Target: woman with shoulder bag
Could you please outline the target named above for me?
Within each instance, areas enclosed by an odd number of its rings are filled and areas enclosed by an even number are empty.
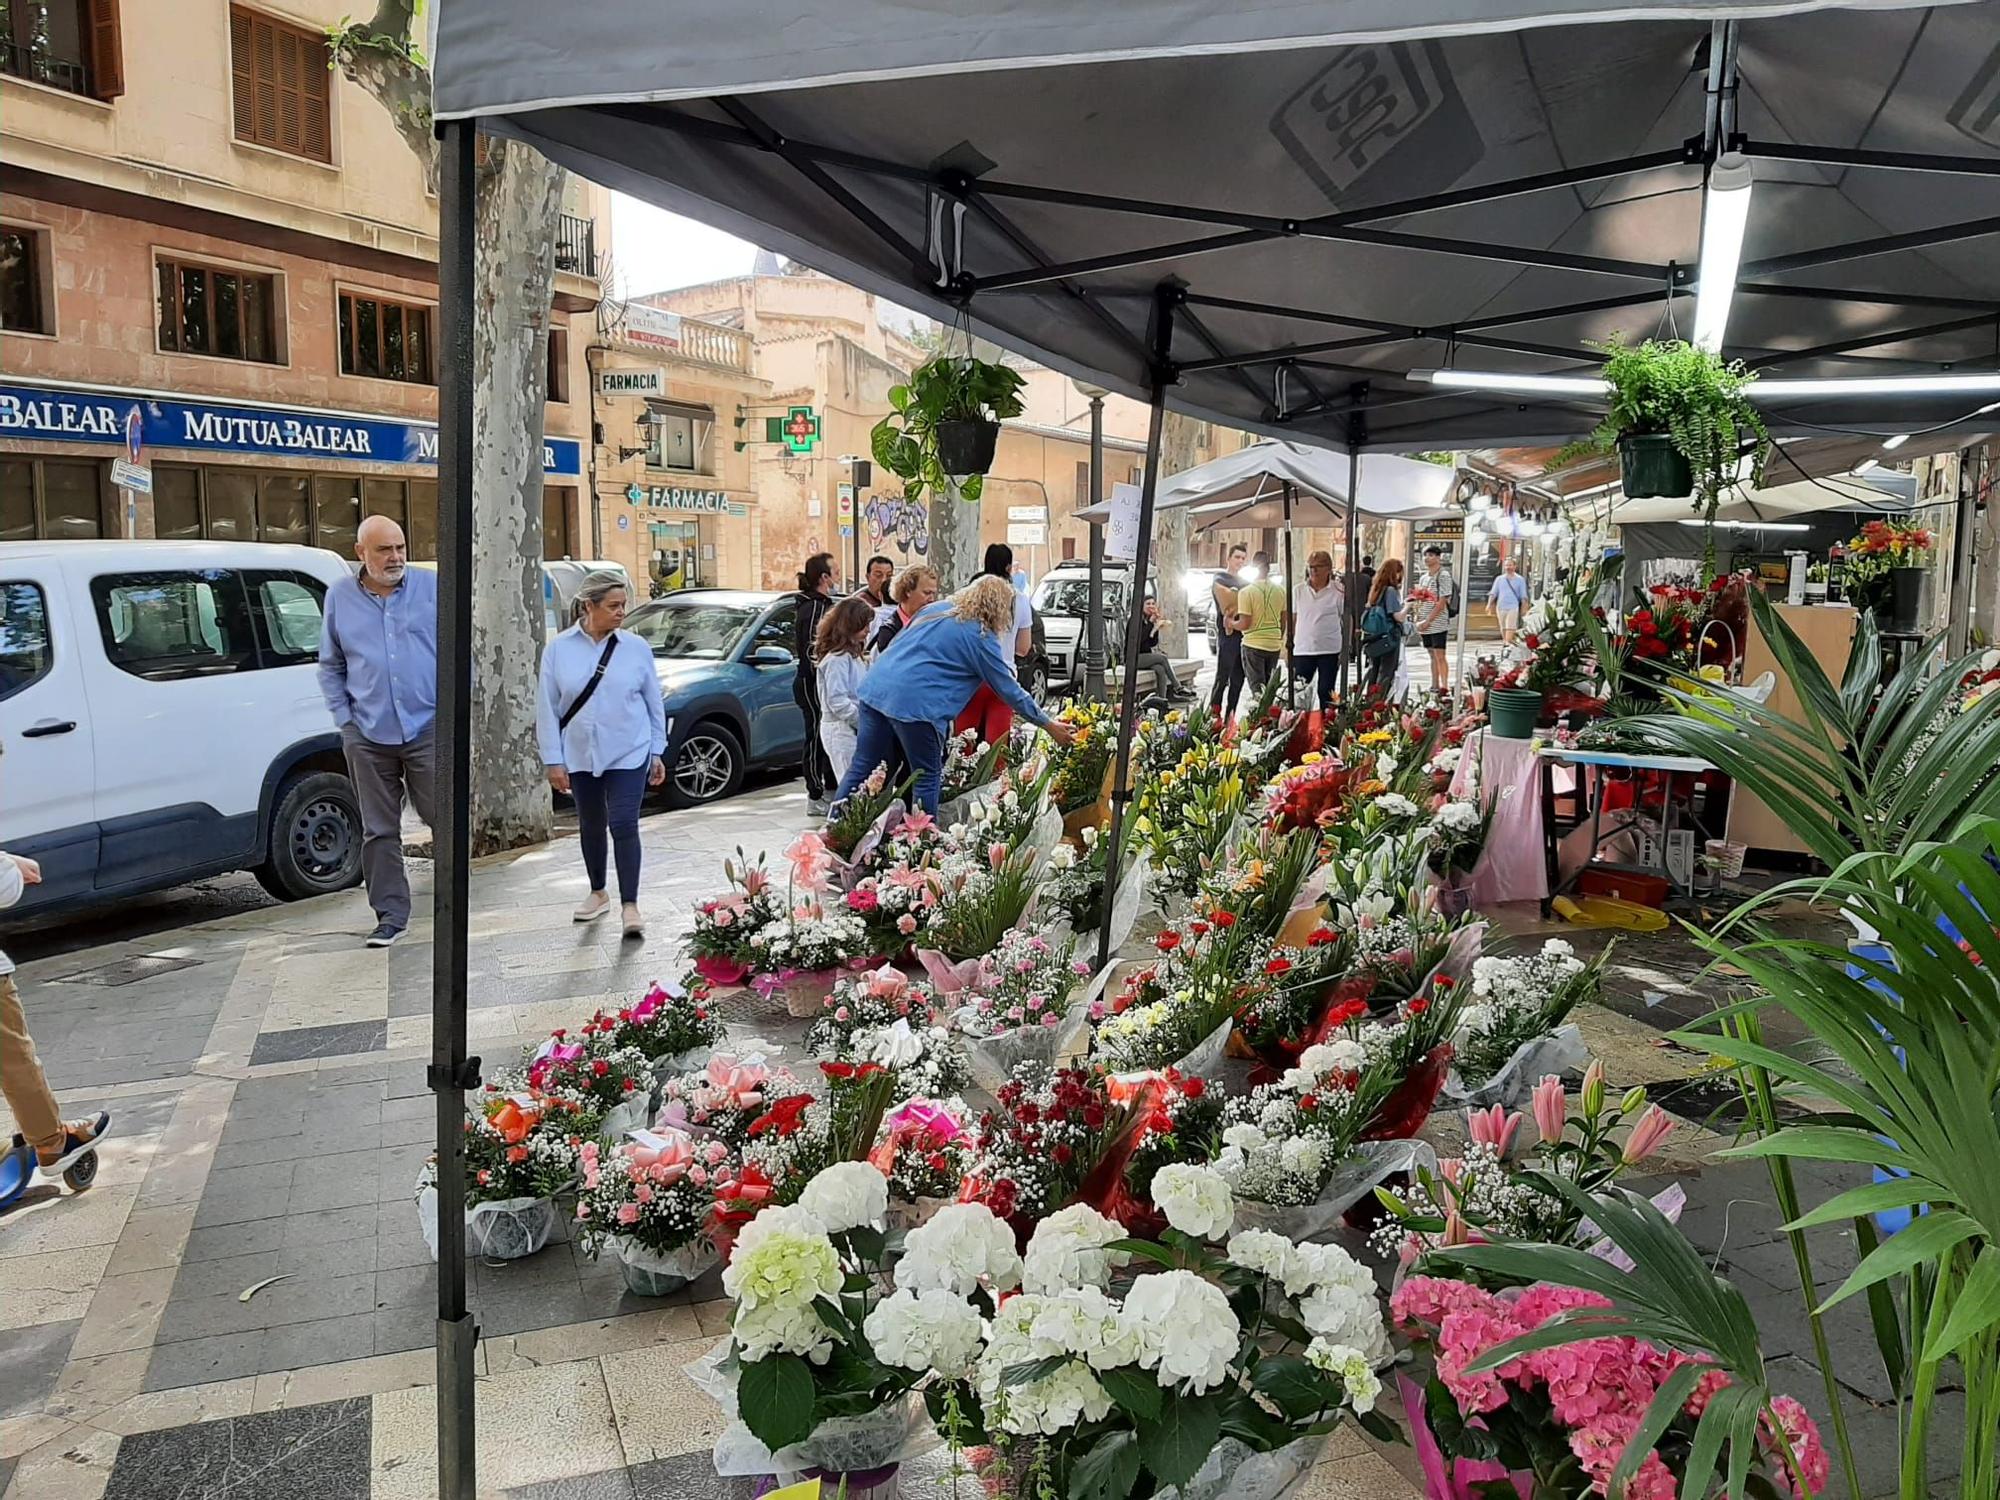
[[[641,863],[638,813],[646,788],[665,784],[666,725],[663,700],[651,650],[643,639],[620,628],[627,608],[627,589],[622,575],[602,570],[587,575],[578,593],[578,622],[548,643],[543,654],[537,708],[538,741],[550,786],[573,797],[579,819],[579,839],[591,891],[573,915],[576,922],[594,921],[610,908],[606,884],[607,838],[615,854],[624,937],[636,939],[645,935],[637,900]]]
[[[1404,569],[1400,559],[1387,559],[1374,574],[1360,625],[1361,649],[1368,668],[1362,689],[1367,696],[1382,697],[1388,695],[1401,661],[1405,629],[1405,609],[1400,590]]]

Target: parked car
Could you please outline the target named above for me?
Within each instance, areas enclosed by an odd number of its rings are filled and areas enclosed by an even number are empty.
[[[667,797],[674,806],[691,807],[734,794],[749,768],[789,768],[801,763],[805,730],[803,713],[794,699],[796,600],[795,595],[714,589],[683,590],[633,608],[624,626],[647,641],[655,653],[668,722]]]
[[[330,550],[277,544],[157,541],[0,542],[0,848],[39,859],[44,881],[28,888],[14,915],[80,907],[234,870],[250,870],[272,895],[294,900],[351,886],[360,879],[361,821],[335,727],[315,680],[324,595],[347,566]]]
[[[545,561],[541,566],[543,602],[545,615],[545,639],[552,638],[571,623],[575,596],[584,579],[590,572],[602,570],[616,573],[627,580],[628,600],[638,602],[631,586],[629,574],[623,565],[612,561],[561,559]],[[438,566],[435,560],[416,560],[409,565],[435,572]],[[347,564],[350,572],[359,572],[359,561],[351,558]]]
[[[1089,574],[1086,562],[1063,562],[1042,577],[1032,597],[1040,628],[1040,644],[1047,661],[1048,690],[1058,697],[1080,691],[1082,680],[1082,642],[1089,601]],[[1119,653],[1129,612],[1130,565],[1119,561],[1103,564],[1103,594],[1107,657]],[[1147,598],[1154,593],[1149,581]]]

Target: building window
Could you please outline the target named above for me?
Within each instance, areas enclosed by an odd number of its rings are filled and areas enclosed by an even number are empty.
[[[435,481],[267,471],[246,468],[162,463],[154,465],[154,536],[159,539],[202,539],[308,544],[351,558],[362,516],[384,514],[406,529],[412,558],[429,559],[435,556]],[[411,491],[422,487],[431,511],[413,517]]]
[[[708,473],[708,450],[713,420],[712,408],[659,400],[648,400],[646,462],[649,468],[687,472]]]
[[[207,266],[162,257],[158,263],[158,338],[160,350],[265,363],[280,363],[276,333],[277,279],[274,275]]]
[[[108,101],[123,92],[118,0],[15,0],[0,8],[0,72],[84,96]]]
[[[568,404],[569,395],[567,329],[551,327],[547,340],[546,399],[549,403]]]
[[[0,702],[14,696],[50,673],[53,665],[46,595],[36,583],[24,581],[0,581]]]
[[[544,554],[546,560],[560,560],[574,555],[571,531],[571,516],[575,505],[576,489],[572,486],[545,486],[543,492]]]
[[[230,16],[234,133],[237,140],[322,162],[331,162],[331,126],[330,53],[324,36],[253,11],[232,6]]]
[[[0,330],[51,335],[54,331],[49,291],[49,260],[47,232],[26,226],[0,224]]]
[[[424,384],[435,384],[432,350],[432,309],[427,306],[401,303],[382,298],[344,292],[339,295],[338,322],[341,374]]]
[[[97,460],[48,460],[10,457],[0,460],[0,540],[94,539],[116,534],[108,528],[107,465]]]

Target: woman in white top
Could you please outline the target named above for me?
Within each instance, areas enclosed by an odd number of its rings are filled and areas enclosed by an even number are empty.
[[[875,612],[864,597],[854,594],[836,604],[822,621],[815,643],[821,714],[819,729],[821,741],[837,778],[844,777],[855,751],[859,710],[858,691],[868,671],[867,642],[873,630]]]
[[[620,629],[627,607],[627,589],[622,575],[598,570],[586,576],[577,596],[578,622],[548,643],[543,654],[537,709],[538,742],[550,786],[574,798],[590,894],[573,915],[576,922],[594,921],[610,908],[605,879],[607,835],[615,855],[625,937],[643,938],[643,922],[637,903],[641,858],[637,818],[645,790],[665,783],[666,725],[662,694],[650,648],[642,638]]]

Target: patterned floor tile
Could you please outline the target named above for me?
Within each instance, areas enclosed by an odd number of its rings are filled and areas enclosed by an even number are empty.
[[[361,1398],[247,1415],[131,1436],[120,1447],[103,1500],[293,1500],[304,1495],[319,1500],[370,1500],[370,1398]]]

